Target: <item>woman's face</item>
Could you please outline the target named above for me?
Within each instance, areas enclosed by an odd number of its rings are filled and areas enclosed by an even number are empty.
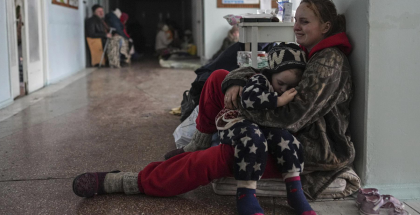
[[[324,35],[328,32],[330,26],[329,22],[321,23],[319,19],[315,14],[312,9],[310,9],[308,3],[301,3],[297,10],[295,18],[296,20],[294,27],[294,31],[297,39],[297,43],[305,47],[309,51],[317,44],[324,39]]]

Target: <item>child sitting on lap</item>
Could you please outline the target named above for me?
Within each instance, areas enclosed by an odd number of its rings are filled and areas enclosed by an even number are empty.
[[[266,166],[268,152],[275,156],[279,168],[286,183],[288,201],[290,206],[296,210],[299,215],[312,215],[316,214],[308,203],[303,193],[300,181],[300,174],[303,170],[304,165],[303,158],[303,147],[296,138],[286,130],[281,128],[265,127],[254,123],[245,117],[243,113],[250,114],[263,111],[268,112],[285,105],[292,101],[297,92],[294,88],[299,82],[306,64],[305,54],[296,44],[287,44],[283,43],[269,51],[269,68],[249,78],[244,88],[238,105],[240,110],[223,109],[216,117],[216,124],[221,143],[231,145],[235,148],[234,176],[237,181],[237,207],[239,215],[255,215],[264,213],[256,198],[256,191],[257,181],[260,180]]]

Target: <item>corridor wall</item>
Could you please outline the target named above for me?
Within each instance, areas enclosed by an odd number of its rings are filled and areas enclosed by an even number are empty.
[[[48,0],[47,11],[47,23],[48,45],[48,73],[47,84],[55,83],[85,68],[86,63],[85,60],[85,46],[84,23],[84,10],[83,1],[79,1],[79,9],[74,9],[53,4]]]
[[[4,31],[0,31],[0,108],[1,108],[9,104],[13,101],[12,99],[10,83],[9,63],[8,44],[8,39],[7,30],[2,30]],[[0,1],[0,29],[7,29],[6,14],[6,5],[5,1]]]

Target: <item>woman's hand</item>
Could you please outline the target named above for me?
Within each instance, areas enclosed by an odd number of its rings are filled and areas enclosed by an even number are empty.
[[[283,93],[282,95],[278,97],[277,103],[277,107],[283,106],[287,104],[291,101],[293,100],[297,93],[296,89],[294,88],[292,88]]]
[[[236,86],[229,87],[225,94],[224,103],[226,108],[231,109],[237,109],[237,100],[240,96],[242,93],[243,87],[235,85]]]

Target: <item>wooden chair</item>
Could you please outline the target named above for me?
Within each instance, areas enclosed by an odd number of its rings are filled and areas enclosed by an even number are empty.
[[[91,57],[91,65],[94,66],[99,64],[102,56],[104,52],[101,38],[93,38],[87,37],[86,39],[90,51]],[[106,59],[105,58],[101,65],[105,65],[106,61]]]

